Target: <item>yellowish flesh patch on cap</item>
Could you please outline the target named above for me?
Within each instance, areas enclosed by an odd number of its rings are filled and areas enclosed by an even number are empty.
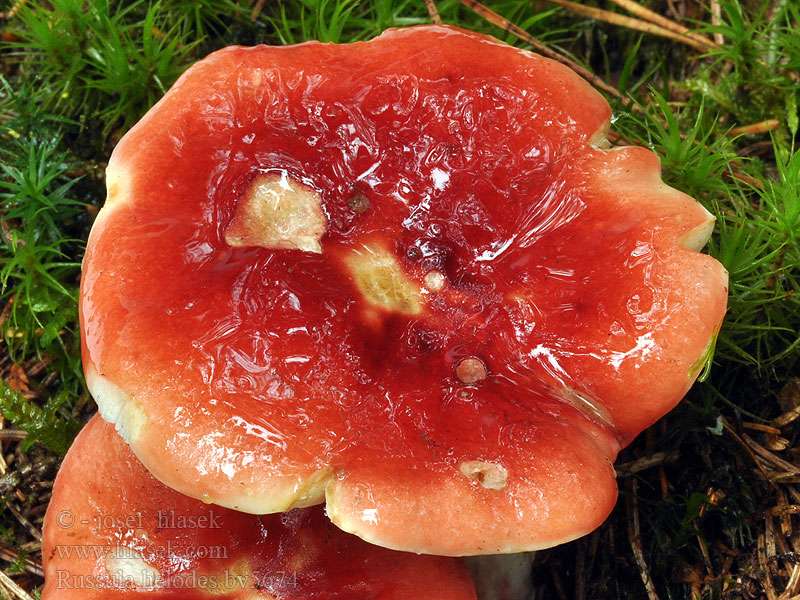
[[[320,241],[326,230],[327,220],[323,211],[321,199],[317,192],[283,174],[267,174],[258,177],[252,182],[236,206],[234,216],[224,233],[226,243],[234,247],[246,247],[253,246],[271,249],[294,249],[316,253],[322,253]]]
[[[411,315],[419,314],[423,308],[421,292],[419,287],[404,271],[395,256],[380,244],[372,244],[353,249],[344,259],[356,285],[366,301],[371,305],[388,311]]]
[[[469,479],[475,481],[485,488],[492,490],[501,490],[506,487],[508,479],[508,472],[503,466],[495,463],[484,461],[474,460],[462,462],[459,466],[459,469],[462,474]]]

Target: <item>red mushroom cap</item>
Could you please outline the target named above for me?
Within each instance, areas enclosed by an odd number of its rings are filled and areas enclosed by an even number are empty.
[[[425,598],[432,600],[475,600],[475,590],[464,564],[458,559],[413,555],[373,546],[332,526],[320,507],[295,510],[282,515],[255,516],[203,503],[173,491],[151,477],[110,424],[95,416],[79,435],[59,471],[44,526],[43,552],[46,580],[42,600],[108,600],[138,598],[223,599],[344,600]]]
[[[727,275],[718,262],[698,252],[709,236],[714,218],[695,201],[661,182],[658,158],[643,148],[607,149],[608,105],[596,91],[560,64],[453,27],[427,26],[388,31],[368,43],[222,49],[193,67],[117,146],[108,167],[108,200],[92,230],[86,255],[81,303],[86,379],[104,417],[115,424],[154,476],[187,495],[252,513],[276,512],[326,501],[329,517],[347,531],[391,548],[451,555],[518,551],[546,547],[586,534],[602,522],[617,499],[613,462],[620,447],[674,406],[692,384],[725,312]]]

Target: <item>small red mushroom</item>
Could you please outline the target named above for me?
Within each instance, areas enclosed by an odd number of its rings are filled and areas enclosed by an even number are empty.
[[[675,405],[692,384],[725,313],[727,277],[720,263],[700,253],[714,220],[696,201],[662,183],[658,158],[645,148],[610,148],[605,137],[612,111],[599,94],[564,66],[486,37],[443,25],[389,30],[372,41],[343,45],[308,43],[290,47],[226,48],[196,64],[116,147],[107,171],[108,200],[90,233],[80,299],[86,379],[104,417],[115,425],[154,476],[187,495],[239,510],[265,514],[326,502],[328,515],[341,528],[388,548],[452,555],[511,552],[547,547],[584,535],[603,522],[617,499],[613,462],[620,448]]]
[[[373,546],[332,526],[320,507],[295,510],[282,515],[256,516],[202,503],[171,490],[150,476],[111,425],[95,416],[76,439],[57,477],[44,525],[42,552],[46,577],[42,600],[98,600],[168,598],[187,600],[206,598],[285,600],[346,600],[423,598],[433,600],[475,600],[475,590],[462,560],[414,555]]]

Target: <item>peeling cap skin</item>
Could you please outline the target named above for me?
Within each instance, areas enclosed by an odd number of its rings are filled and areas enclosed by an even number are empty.
[[[173,491],[154,479],[134,456],[112,426],[96,415],[76,439],[57,477],[44,525],[43,548],[45,579],[42,600],[103,600],[179,598],[183,600],[216,599],[279,600],[406,600],[410,598],[437,600],[475,600],[475,589],[462,560],[396,552],[368,544],[335,528],[320,507],[295,510],[282,515],[255,516],[205,504]]]
[[[390,30],[370,42],[222,49],[194,66],[116,147],[108,167],[108,199],[89,236],[80,301],[86,378],[103,416],[117,427],[146,467],[165,484],[195,498],[252,513],[270,513],[325,502],[333,523],[378,545],[417,552],[452,555],[513,552],[548,547],[582,536],[603,522],[617,499],[613,463],[620,448],[673,407],[697,378],[726,310],[727,276],[720,264],[699,252],[713,229],[713,217],[694,200],[662,183],[656,155],[642,148],[607,148],[610,108],[598,93],[564,66],[479,35],[442,25]]]

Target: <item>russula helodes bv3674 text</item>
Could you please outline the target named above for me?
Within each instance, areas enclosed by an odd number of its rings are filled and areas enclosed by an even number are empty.
[[[620,449],[677,403],[696,378],[725,313],[728,275],[717,261],[699,252],[713,229],[713,218],[699,203],[662,183],[658,158],[644,147],[610,148],[606,138],[611,109],[597,92],[563,65],[451,26],[424,26],[388,31],[370,42],[222,49],[193,66],[116,147],[107,170],[108,200],[93,226],[85,259],[80,306],[86,379],[104,417],[115,424],[142,463],[164,484],[195,498],[249,513],[271,513],[323,503],[334,524],[378,545],[422,553],[453,555],[513,552],[548,547],[584,535],[605,520],[618,495],[612,463]]]
[[[76,439],[57,477],[44,526],[42,547],[46,579],[42,600],[115,600],[175,598],[187,600],[215,598],[229,600],[362,600],[369,598],[384,600],[475,600],[475,588],[461,559],[409,554],[376,547],[338,529],[325,516],[322,507],[300,508],[284,514],[252,515],[202,503],[168,488],[150,475],[110,424],[96,415]]]

